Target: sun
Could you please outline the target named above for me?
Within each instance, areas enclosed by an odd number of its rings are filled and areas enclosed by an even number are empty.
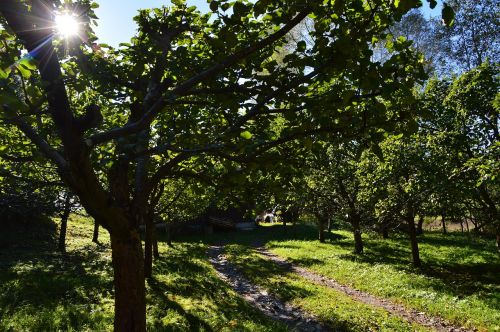
[[[58,32],[58,33],[66,38],[77,35],[79,31],[80,27],[77,18],[73,15],[65,13],[66,14],[61,14],[56,16],[55,18],[56,28]]]

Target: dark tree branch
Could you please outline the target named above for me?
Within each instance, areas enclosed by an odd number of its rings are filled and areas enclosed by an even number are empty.
[[[229,56],[222,61],[215,64],[211,67],[191,78],[181,83],[174,88],[153,104],[145,114],[137,121],[122,127],[113,129],[105,132],[99,133],[88,138],[86,142],[89,147],[93,146],[121,137],[135,133],[147,127],[156,116],[159,113],[171,102],[175,101],[177,97],[185,94],[196,85],[209,77],[213,77],[227,68],[270,45],[281,38],[298,24],[311,12],[308,8],[298,14],[278,31],[256,43],[241,50]]]

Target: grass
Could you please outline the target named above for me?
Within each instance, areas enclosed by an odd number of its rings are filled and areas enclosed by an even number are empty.
[[[147,281],[148,329],[167,331],[276,331],[285,330],[284,326],[268,319],[252,308],[219,279],[206,257],[206,246],[208,242],[226,241],[229,258],[240,266],[251,280],[317,316],[335,328],[352,331],[380,330],[420,330],[419,326],[412,326],[377,309],[357,302],[339,292],[314,284],[267,261],[249,249],[250,244],[263,243],[273,252],[311,270],[380,297],[389,298],[408,307],[443,317],[459,325],[476,328],[481,331],[500,331],[500,263],[493,242],[454,233],[444,236],[438,233],[427,233],[419,240],[424,268],[415,269],[409,264],[410,252],[407,238],[395,235],[389,240],[382,240],[370,234],[365,235],[365,255],[352,255],[353,243],[351,233],[338,230],[328,235],[327,244],[317,243],[315,229],[307,226],[288,227],[286,233],[277,225],[248,232],[215,234],[212,238],[191,237],[175,243],[172,249],[160,242],[161,259],[155,262],[154,279]],[[80,331],[111,330],[113,322],[113,290],[109,243],[107,236],[102,232],[100,246],[91,242],[92,221],[72,215],[68,230],[68,249],[65,255],[56,250],[57,227],[53,222],[33,223],[4,229],[0,234],[0,331],[41,330],[76,330]]]
[[[249,280],[259,285],[280,298],[313,314],[336,331],[427,331],[424,327],[414,324],[410,324],[403,320],[390,315],[381,309],[358,302],[341,292],[322,286],[317,285],[293,273],[288,272],[276,264],[271,262],[252,251],[248,246],[234,244],[226,246],[226,255],[231,262],[237,265]]]
[[[79,331],[112,330],[113,320],[113,291],[109,239],[102,231],[100,238],[103,244],[97,245],[91,242],[93,224],[88,219],[72,216],[68,228],[68,249],[66,255],[56,251],[56,228],[53,222],[31,223],[25,227],[0,233],[0,331],[17,331],[30,330],[45,331],[60,330]],[[147,318],[149,330],[174,331],[285,331],[284,326],[268,319],[252,308],[219,279],[206,258],[206,245],[199,242],[178,242],[172,250],[160,242],[161,259],[155,262],[154,272],[155,278],[147,283]]]
[[[415,269],[409,264],[410,254],[408,240],[404,236],[395,234],[391,240],[382,240],[371,234],[364,234],[365,252],[362,256],[352,254],[353,245],[352,236],[349,232],[336,231],[329,235],[328,243],[320,244],[316,239],[316,232],[312,227],[300,226],[296,229],[288,228],[287,235],[283,233],[282,226],[277,225],[263,228],[255,232],[242,235],[236,242],[248,245],[257,240],[267,242],[266,246],[273,252],[313,271],[369,293],[401,303],[410,308],[441,316],[456,324],[484,331],[500,331],[500,262],[493,242],[475,238],[469,240],[467,236],[459,233],[452,233],[445,236],[437,232],[427,233],[420,239],[420,247],[423,264],[422,269]]]

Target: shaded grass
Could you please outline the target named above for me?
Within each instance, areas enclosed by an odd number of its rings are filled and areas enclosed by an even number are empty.
[[[455,233],[445,236],[439,233],[427,233],[419,239],[423,267],[417,270],[411,266],[409,244],[405,236],[395,234],[392,239],[382,240],[371,234],[364,234],[365,248],[365,255],[352,255],[353,243],[351,233],[342,231],[335,231],[327,243],[321,244],[316,241],[316,232],[314,228],[306,226],[287,229],[287,234],[283,232],[282,226],[276,225],[238,236],[236,242],[246,244],[258,242],[267,242],[267,246],[272,252],[288,259],[299,265],[348,285],[384,298],[389,298],[410,308],[441,316],[456,324],[483,330],[500,331],[500,261],[496,253],[493,242],[475,238],[469,240],[466,235]]]
[[[41,331],[59,330],[80,331],[113,330],[113,290],[109,236],[101,231],[100,246],[91,242],[93,224],[89,219],[72,216],[69,222],[67,254],[56,252],[56,228],[52,225],[34,223],[30,231],[38,235],[25,242],[26,234],[19,232],[1,233],[0,238],[0,331],[34,330]],[[160,242],[161,259],[155,262],[153,279],[147,282],[147,321],[149,330],[174,331],[282,331],[286,329],[283,325],[270,320],[251,307],[218,278],[206,257],[206,245],[200,242],[176,243],[174,250]]]
[[[426,331],[424,327],[415,324],[411,324],[397,317],[392,316],[382,309],[371,306],[358,302],[341,292],[323,286],[317,285],[293,273],[287,271],[282,267],[262,257],[243,245],[232,244],[226,246],[226,252],[229,260],[238,266],[247,278],[276,295],[283,300],[300,307],[316,316],[337,331]]]

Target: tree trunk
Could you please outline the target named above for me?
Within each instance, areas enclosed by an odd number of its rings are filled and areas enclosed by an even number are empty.
[[[497,225],[496,228],[496,239],[497,251],[500,256],[500,225]]]
[[[328,221],[327,228],[328,233],[331,233],[332,229],[332,226],[331,217],[328,217]]]
[[[319,236],[319,242],[321,243],[325,243],[325,233],[324,231],[325,227],[325,223],[323,219],[322,218],[318,220]]]
[[[446,225],[446,219],[445,221],[446,216],[444,212],[442,214],[442,222],[443,234],[445,235],[447,234]]]
[[[133,232],[128,239],[118,238],[111,234],[112,259],[114,271],[115,305],[115,310],[114,331],[146,331],[145,279],[144,278],[143,253],[140,238],[138,232]]]
[[[97,243],[99,243],[98,239],[99,233],[99,224],[96,219],[95,221],[94,219],[94,226],[92,242]]]
[[[144,217],[145,224],[145,228],[144,259],[144,274],[146,278],[152,278],[152,270],[153,238],[153,230],[154,226],[153,219],[148,216]]]
[[[153,229],[153,255],[154,259],[159,259],[160,257],[158,246],[157,233],[156,229],[157,228]]]
[[[166,241],[168,246],[171,247],[172,247],[172,241],[173,233],[172,235],[173,229],[171,223],[167,223],[166,230],[166,237],[167,237]],[[208,233],[207,228],[212,226],[210,225],[206,225],[205,228],[205,232]]]
[[[387,225],[386,227],[385,225],[382,229],[382,235],[383,239],[388,239],[389,237],[389,233]]]
[[[71,197],[69,193],[67,193],[65,199],[64,208],[63,213],[61,217],[61,227],[60,229],[58,247],[59,251],[64,252],[66,251],[66,247],[65,243],[67,230],[67,224],[68,218],[70,214],[71,208],[71,203],[70,199]]]
[[[419,219],[418,220],[416,234],[418,235],[422,235],[423,233],[423,229],[424,217],[423,215],[419,215]]]
[[[354,253],[359,254],[363,253],[363,243],[361,233],[360,221],[360,217],[359,215],[355,213],[351,213],[351,224],[353,228],[354,242],[355,242]]]
[[[412,258],[412,262],[415,267],[420,267],[421,265],[421,260],[420,262],[418,243],[414,219],[414,215],[413,208],[410,203],[409,205],[408,203],[408,209],[406,217],[407,225],[408,223],[408,230],[411,244]]]

